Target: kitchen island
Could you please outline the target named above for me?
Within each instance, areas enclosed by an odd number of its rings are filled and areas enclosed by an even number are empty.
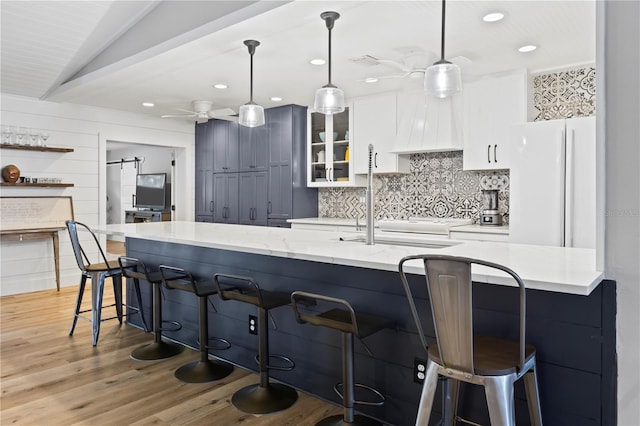
[[[126,254],[143,259],[150,267],[165,264],[186,268],[198,276],[210,276],[217,272],[252,275],[264,289],[290,292],[300,290],[348,299],[356,310],[378,314],[393,319],[395,326],[371,336],[364,341],[374,356],[369,356],[362,343],[356,343],[356,380],[379,389],[388,399],[383,407],[357,406],[361,411],[391,424],[404,425],[414,423],[421,386],[413,380],[414,360],[426,358],[416,333],[397,271],[398,260],[407,255],[428,252],[479,258],[508,266],[521,275],[528,290],[527,341],[538,348],[540,391],[545,424],[611,425],[615,404],[615,283],[602,280],[602,273],[595,269],[595,252],[591,250],[484,242],[464,242],[443,247],[421,248],[381,244],[371,246],[348,240],[339,232],[331,232],[188,222],[162,222],[156,223],[108,225],[107,232],[126,236]],[[339,333],[297,325],[288,306],[271,311],[278,329],[270,330],[272,353],[288,355],[296,361],[296,368],[289,372],[272,371],[273,377],[319,397],[337,402],[332,386],[341,378]],[[478,267],[473,269],[474,289],[474,311],[476,332],[517,339],[518,291],[507,278],[499,273]],[[227,351],[211,350],[212,354],[247,369],[256,370],[257,337],[248,332],[248,316],[256,314],[251,307],[232,302],[221,303],[213,296],[216,311],[210,311],[211,335],[227,338],[233,346]],[[171,338],[194,348],[197,331],[197,301],[184,292],[166,291],[164,319],[179,321],[183,327],[180,331],[165,333]],[[464,391],[459,415],[475,422],[488,423],[483,391],[469,385]],[[407,267],[417,297],[424,300],[423,309],[427,307],[423,273],[419,263]],[[516,407],[518,424],[529,424],[522,386],[516,386]],[[150,318],[151,291],[146,287],[143,302],[144,313]],[[433,339],[432,325],[425,331]]]

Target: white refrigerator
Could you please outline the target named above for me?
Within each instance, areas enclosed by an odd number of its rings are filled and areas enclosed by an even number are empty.
[[[595,117],[578,118],[532,122],[510,128],[511,159],[510,182],[509,220],[510,242],[529,244],[587,248],[595,248],[596,222],[596,208]]]

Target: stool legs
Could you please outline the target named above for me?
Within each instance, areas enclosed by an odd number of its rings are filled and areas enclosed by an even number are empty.
[[[292,388],[283,384],[269,382],[268,363],[269,356],[268,339],[268,323],[267,310],[259,306],[258,311],[258,324],[259,346],[258,351],[259,363],[260,383],[248,386],[236,392],[232,398],[232,404],[241,411],[253,414],[264,414],[271,413],[283,410],[291,406],[296,401],[298,396],[296,391]]]
[[[496,376],[486,380],[484,385],[490,420],[492,425],[515,426],[514,395],[514,379],[512,374],[507,376]]]
[[[536,370],[535,366],[526,373],[523,378],[524,382],[528,406],[531,424],[535,426],[542,426],[540,403]]]
[[[69,336],[73,335],[79,314],[80,314],[82,300],[86,285],[87,276],[83,274],[81,276],[81,280],[79,285],[74,316],[72,322],[69,333]]]
[[[177,369],[175,373],[175,377],[184,382],[191,383],[206,383],[221,379],[229,375],[233,370],[233,366],[229,364],[214,360],[213,361],[208,358],[208,318],[207,297],[199,297],[199,338],[200,360],[184,365]]]
[[[169,358],[179,354],[184,350],[184,346],[166,342],[162,340],[162,303],[159,283],[152,283],[153,299],[153,322],[154,342],[137,348],[131,353],[131,358],[138,360],[157,360]],[[136,283],[137,279],[134,279],[134,283]]]
[[[327,417],[316,424],[316,426],[333,426],[352,425],[373,426],[382,425],[382,423],[368,417],[354,414],[355,396],[355,382],[354,359],[354,341],[352,333],[342,332],[342,371],[343,389],[342,393],[343,405],[343,416],[338,415]]]

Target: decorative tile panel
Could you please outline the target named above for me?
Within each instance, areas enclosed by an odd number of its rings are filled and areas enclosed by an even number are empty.
[[[509,175],[507,170],[488,172],[462,171],[462,152],[415,153],[410,156],[410,173],[405,175],[392,175],[374,176],[375,212],[376,219],[402,219],[413,217],[468,218],[477,223],[482,209],[482,189],[499,189],[499,205],[501,212],[508,213],[509,185]],[[319,216],[344,218],[365,217],[365,188],[336,188],[319,190]]]
[[[533,98],[535,113],[534,121],[568,118],[595,115],[595,68],[590,67],[554,73],[533,75]]]

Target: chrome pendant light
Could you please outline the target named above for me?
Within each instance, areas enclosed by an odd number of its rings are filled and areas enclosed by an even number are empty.
[[[263,107],[253,102],[253,57],[256,47],[260,45],[260,42],[255,40],[245,40],[244,43],[248,48],[250,56],[250,101],[239,108],[239,125],[247,127],[257,127],[265,124],[265,119]]]
[[[331,83],[331,33],[335,21],[341,16],[336,12],[329,11],[321,13],[320,17],[325,21],[328,32],[328,84],[317,90],[315,96],[314,107],[315,111],[329,115],[340,113],[345,111],[344,92]]]
[[[441,44],[441,58],[431,66],[427,68],[425,76],[424,87],[427,94],[440,98],[446,98],[460,92],[462,87],[461,74],[459,66],[450,62],[445,59],[445,0],[442,0]]]

